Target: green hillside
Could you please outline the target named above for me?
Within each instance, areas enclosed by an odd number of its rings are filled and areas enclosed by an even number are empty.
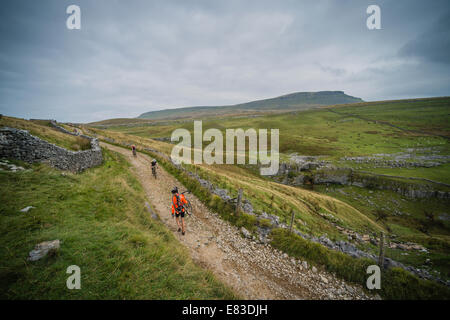
[[[251,201],[256,214],[265,211],[278,216],[285,223],[289,223],[291,209],[294,213],[294,228],[306,234],[319,237],[325,235],[334,240],[347,240],[348,236],[336,227],[335,223],[355,231],[370,234],[383,229],[390,239],[401,242],[410,241],[421,244],[427,248],[428,252],[416,251],[405,252],[401,249],[386,249],[386,256],[403,263],[428,270],[444,279],[448,279],[450,274],[448,266],[448,224],[439,220],[429,221],[427,212],[447,212],[448,201],[432,200],[412,201],[393,192],[351,187],[319,186],[312,191],[301,187],[287,186],[259,176],[246,168],[230,165],[199,165],[187,166],[188,170],[195,171],[201,177],[228,191],[231,196],[235,196],[239,188],[243,189],[245,198]],[[357,259],[341,254],[282,231],[275,229],[271,244],[289,254],[323,266],[330,271],[349,281],[360,283],[365,281],[365,265],[371,261]],[[446,299],[448,292],[433,282],[420,280],[399,269],[391,269],[385,276],[390,280],[385,283],[382,296],[391,299],[418,299],[433,298]],[[222,218],[253,231],[263,225],[264,218],[259,222],[252,216],[243,214],[236,218],[231,207],[217,196],[212,195],[200,187],[199,183],[156,154],[150,153],[153,158],[157,158],[159,163],[213,210],[219,213]],[[139,149],[150,148],[170,155],[171,144],[103,129],[91,128],[102,139],[114,139],[115,143],[123,145],[133,142]],[[377,254],[378,247],[370,243],[356,245],[364,250]],[[379,221],[380,209],[387,215]],[[400,209],[404,213],[400,215],[396,214]]]
[[[203,129],[216,128],[221,130],[237,128],[276,128],[280,130],[280,149],[283,159],[287,159],[291,153],[310,156],[323,156],[323,160],[328,160],[340,166],[352,166],[356,169],[367,170],[377,173],[424,178],[450,183],[450,177],[447,164],[426,168],[419,167],[407,168],[377,168],[366,163],[358,164],[342,161],[342,157],[370,156],[376,154],[394,155],[413,148],[416,157],[423,157],[433,153],[435,157],[445,158],[450,155],[449,132],[449,120],[450,98],[429,98],[425,99],[386,101],[337,106],[258,117],[245,117],[237,118],[225,116],[219,119],[208,119],[203,121]],[[127,126],[111,125],[109,129],[146,138],[161,138],[170,139],[171,133],[177,128],[185,128],[193,133],[193,120],[180,122],[176,121],[166,121],[160,124]]]
[[[145,207],[146,197],[145,192],[133,173],[129,163],[119,154],[104,150],[104,161],[102,165],[79,174],[59,171],[44,164],[29,164],[12,160],[8,161],[27,169],[13,172],[0,165],[0,288],[0,299],[232,299],[236,297],[234,293],[214,277],[212,273],[196,265],[188,253],[163,223],[151,218]],[[71,143],[72,136],[63,134],[42,124],[13,118],[3,119],[2,124],[17,125],[63,145]],[[62,242],[59,251],[34,262],[27,260],[28,254],[37,243],[58,239]],[[78,265],[81,270],[81,290],[68,290],[66,286],[66,268],[71,265]],[[19,212],[27,206],[34,206],[29,212]]]
[[[292,154],[318,157],[334,166],[351,168],[357,172],[368,172],[408,178],[416,178],[418,180],[394,179],[412,184],[422,185],[428,183],[422,179],[429,179],[442,183],[431,186],[436,190],[448,191],[448,187],[441,184],[450,184],[449,166],[450,146],[448,139],[450,98],[429,98],[352,104],[321,108],[260,117],[223,117],[219,119],[208,119],[203,121],[203,131],[215,127],[223,132],[230,128],[277,128],[280,132],[280,143],[281,161],[289,162]],[[415,252],[406,254],[400,250],[389,251],[388,256],[406,264],[425,268],[427,259],[432,261],[434,270],[438,270],[445,279],[450,278],[450,270],[448,266],[449,231],[448,216],[448,199],[410,199],[391,190],[380,190],[338,185],[316,185],[314,191],[341,200],[388,230],[388,234],[399,241],[419,243],[429,249],[429,253]],[[257,209],[275,213],[288,222],[290,209],[282,206],[291,204],[303,213],[302,217],[308,227],[298,224],[299,230],[317,235],[325,233],[338,239],[343,235],[322,221],[315,224],[297,202],[299,196],[289,199],[292,188],[288,189],[251,175],[245,169],[253,173],[258,172],[250,167],[225,166],[221,165],[211,166],[201,165],[208,178],[235,195],[238,188],[242,188],[250,195]],[[149,126],[112,126],[107,129],[116,131],[114,137],[126,141],[134,140],[144,141],[148,138],[169,139],[174,129],[183,128],[193,132],[193,120],[187,121],[167,121]],[[433,166],[382,166],[370,161],[347,161],[344,157],[372,157],[377,156],[383,160],[404,163],[427,162]],[[170,154],[173,145],[161,141],[147,140],[151,146]],[[368,232],[354,222],[363,221],[358,218],[347,225],[358,232]],[[265,195],[258,196],[259,185],[264,189]],[[267,203],[258,200],[270,198],[273,194],[275,198]],[[301,193],[309,186],[304,186],[295,191]],[[381,211],[386,217],[379,221]],[[296,172],[292,172],[290,178],[295,179]],[[281,202],[278,208],[277,199]]]

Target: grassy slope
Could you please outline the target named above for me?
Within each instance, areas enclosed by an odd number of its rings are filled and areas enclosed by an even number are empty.
[[[293,209],[295,213],[295,224],[297,229],[306,233],[319,236],[325,233],[332,239],[343,239],[342,235],[338,232],[334,226],[325,218],[320,214],[330,214],[335,218],[339,225],[366,233],[377,232],[384,230],[382,226],[376,223],[372,217],[367,217],[359,211],[343,202],[316,192],[297,188],[276,183],[248,173],[244,169],[233,166],[202,166],[202,171],[198,170],[199,173],[223,188],[227,189],[230,194],[236,195],[239,188],[242,188],[246,197],[250,198],[256,212],[260,212],[265,211],[279,216],[286,224],[290,223],[291,213]]]
[[[406,129],[418,130],[444,136],[450,136],[450,129],[448,125],[448,121],[450,102],[450,98],[444,97],[442,98],[390,101],[375,103],[363,103],[352,106],[336,106],[336,111],[363,116],[378,121],[385,121]]]
[[[294,210],[296,214],[296,225],[299,230],[316,235],[326,233],[332,238],[343,238],[327,219],[323,218],[320,214],[331,214],[337,218],[342,226],[367,232],[376,232],[384,229],[374,221],[372,217],[368,217],[352,207],[336,199],[303,189],[282,185],[253,174],[247,170],[236,166],[228,165],[202,165],[189,168],[219,186],[228,190],[229,194],[235,196],[239,188],[243,188],[245,196],[251,200],[256,212],[266,212],[279,215],[284,222],[290,221],[290,210]],[[105,130],[93,129],[94,133],[112,138],[119,143],[135,143],[139,146],[155,149],[169,155],[173,146],[167,143]]]
[[[144,206],[146,199],[144,191],[132,173],[127,162],[118,154],[104,151],[104,162],[102,166],[88,170],[81,174],[64,173],[41,164],[30,165],[22,163],[29,171],[10,172],[0,171],[0,258],[0,298],[7,299],[231,299],[236,297],[234,293],[216,280],[212,274],[195,265],[188,254],[168,230],[160,223],[151,219]],[[27,261],[28,252],[39,242],[60,239],[62,243],[59,253],[36,262]],[[66,268],[74,264],[81,268],[81,290],[67,290],[66,285]],[[18,210],[30,205],[36,207],[27,213],[22,213]],[[27,130],[34,126],[30,122],[24,122]],[[55,140],[63,137],[53,135]]]
[[[233,166],[203,166],[198,172],[206,172],[206,176],[235,195],[237,187],[243,187],[246,194],[250,196],[257,210],[263,210],[280,215],[285,222],[288,218],[291,207],[300,208],[296,213],[296,226],[299,230],[316,234],[327,233],[330,238],[339,238],[339,234],[323,219],[315,211],[315,201],[319,206],[319,212],[332,214],[343,217],[347,227],[365,232],[379,229],[374,227],[390,228],[400,241],[413,241],[424,245],[432,251],[429,255],[414,252],[406,255],[400,250],[387,250],[387,255],[399,261],[423,268],[427,258],[431,258],[433,269],[441,270],[441,276],[445,279],[449,278],[448,259],[449,228],[446,223],[436,219],[431,223],[427,221],[424,212],[431,209],[435,215],[447,212],[448,202],[427,200],[415,201],[403,199],[393,192],[373,190],[372,204],[359,202],[355,194],[370,196],[368,190],[361,189],[353,190],[353,195],[344,196],[336,192],[327,192],[325,187],[318,190],[346,202],[366,215],[372,222],[376,220],[375,206],[387,206],[388,218],[386,222],[380,222],[366,226],[361,225],[362,220],[358,218],[351,222],[350,215],[341,209],[337,210],[325,201],[306,199],[311,205],[306,205],[300,201],[306,198],[304,192],[292,193],[287,186],[271,185],[266,181],[255,179],[249,172]],[[402,131],[385,125],[356,118],[352,116],[335,114],[326,110],[314,110],[269,117],[210,120],[203,122],[204,131],[208,128],[280,128],[281,135],[280,139],[282,152],[296,151],[301,154],[320,155],[328,155],[328,159],[335,160],[348,155],[370,155],[374,153],[395,153],[411,147],[429,147],[438,148],[441,154],[449,154],[449,145],[446,139],[429,135]],[[370,103],[339,107],[339,112],[346,108],[360,108],[360,113],[367,104],[371,110],[376,109],[380,117],[385,109],[389,115],[390,107],[414,118],[415,111],[421,108],[428,110],[420,115],[429,126],[441,126],[442,118],[449,119],[445,112],[450,104],[450,99],[446,98],[412,100],[413,107],[409,111],[407,102]],[[122,138],[126,137],[125,133],[136,135],[133,139],[152,144],[156,143],[163,148],[165,153],[169,154],[172,146],[167,144],[146,140],[145,137],[168,137],[175,128],[183,127],[192,131],[192,122],[167,124],[163,126],[124,128],[113,128],[119,131]],[[364,170],[407,177],[414,176],[445,182],[449,182],[448,164],[434,168],[390,169],[363,168]],[[397,216],[391,211],[394,207],[408,215]],[[391,207],[386,203],[393,199],[401,205]],[[427,226],[429,234],[423,233],[423,226]],[[436,105],[436,109],[426,107]],[[418,128],[411,125],[412,130]],[[434,113],[440,114],[437,118]]]
[[[376,219],[375,211],[381,210],[387,214],[386,220],[377,222],[390,231],[389,236],[396,236],[396,241],[420,243],[430,250],[429,254],[417,251],[387,250],[386,256],[406,264],[424,268],[430,267],[440,272],[440,277],[444,279],[450,279],[449,253],[450,249],[450,223],[439,218],[441,214],[447,211],[448,203],[434,199],[419,199],[415,200],[407,199],[396,193],[388,190],[381,191],[369,190],[351,186],[315,186],[316,190],[347,203]],[[436,213],[433,222],[426,217],[425,212]],[[377,253],[377,248],[372,246],[372,251]],[[431,260],[431,264],[426,262],[427,258]],[[428,234],[423,231],[426,226]]]
[[[356,259],[335,251],[326,248],[318,244],[307,241],[293,234],[289,234],[286,230],[276,229],[271,234],[272,238],[271,244],[276,247],[292,256],[302,259],[306,259],[311,263],[319,267],[323,267],[327,270],[348,281],[356,282],[364,286],[367,276],[366,267],[374,262],[364,259]],[[450,299],[450,290],[447,288],[432,282],[421,280],[405,271],[401,269],[393,268],[383,272],[382,281],[382,289],[380,293],[384,298],[391,299]],[[150,155],[158,159],[160,164],[211,209],[219,213],[223,219],[227,220],[238,226],[243,226],[250,230],[256,227],[257,222],[254,217],[246,214],[234,215],[234,208],[229,204],[224,202],[217,196],[212,195],[209,191],[200,186],[199,182],[191,178],[186,174],[174,166],[168,161],[156,154],[150,152]]]
[[[424,213],[427,209],[440,214],[446,211],[448,202],[435,200],[431,206],[431,200],[413,201],[404,198],[393,192],[373,190],[373,195],[370,195],[368,190],[351,187],[353,194],[345,196],[338,192],[328,193],[332,197],[328,198],[319,193],[275,183],[237,166],[223,165],[202,165],[194,168],[198,173],[222,188],[227,189],[231,195],[235,196],[238,188],[243,188],[246,196],[250,198],[257,212],[265,211],[279,215],[284,222],[289,222],[291,208],[296,212],[296,226],[298,230],[318,236],[326,233],[330,238],[339,239],[343,237],[321,214],[332,214],[341,226],[363,233],[368,233],[391,228],[399,231],[395,233],[404,241],[413,241],[427,245],[429,244],[428,237],[418,230],[426,220]],[[98,131],[116,138],[119,141],[127,142],[132,140],[170,155],[172,145],[166,143],[109,131]],[[445,243],[449,242],[448,235],[448,227],[443,224],[436,228],[430,228],[430,233]],[[389,214],[387,223],[376,222],[376,209],[382,209]],[[374,204],[361,204],[356,197],[357,194],[369,196]],[[394,208],[408,215],[395,216],[393,212]],[[326,188],[317,186],[317,190],[327,194]],[[390,200],[393,200],[401,205],[396,205]],[[335,200],[340,198],[343,202]]]

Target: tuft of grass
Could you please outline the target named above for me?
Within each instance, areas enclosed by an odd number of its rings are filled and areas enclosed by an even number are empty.
[[[271,221],[267,219],[260,219],[258,222],[261,227],[270,228],[271,226]]]
[[[88,150],[91,149],[91,144],[89,140],[82,137],[75,137],[75,141],[70,145],[70,149],[76,151]]]

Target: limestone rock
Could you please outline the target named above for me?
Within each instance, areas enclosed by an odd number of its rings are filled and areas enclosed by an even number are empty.
[[[28,212],[30,210],[36,208],[32,206],[28,206],[24,208],[19,211],[24,213]]]
[[[244,237],[250,239],[252,236],[250,232],[246,229],[243,227],[241,227],[241,230],[240,230]]]
[[[36,261],[44,257],[51,252],[56,252],[60,247],[60,240],[54,240],[52,241],[48,241],[37,244],[34,249],[30,251],[28,260],[31,261]]]

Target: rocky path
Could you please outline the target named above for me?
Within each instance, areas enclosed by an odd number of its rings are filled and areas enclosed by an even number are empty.
[[[295,260],[268,245],[259,244],[254,241],[241,236],[239,229],[220,219],[217,214],[212,212],[193,195],[187,195],[194,209],[193,215],[186,218],[187,231],[185,237],[178,232],[176,224],[170,213],[171,195],[170,191],[174,186],[178,186],[181,192],[185,190],[179,182],[160,167],[158,169],[158,178],[154,179],[151,174],[150,159],[147,155],[139,154],[134,158],[129,150],[101,142],[101,146],[124,155],[133,166],[134,171],[145,190],[150,202],[162,221],[174,234],[190,253],[194,260],[203,267],[213,272],[215,276],[232,288],[244,299],[373,299],[367,295],[360,286],[348,284],[328,273],[311,268],[306,261]]]

